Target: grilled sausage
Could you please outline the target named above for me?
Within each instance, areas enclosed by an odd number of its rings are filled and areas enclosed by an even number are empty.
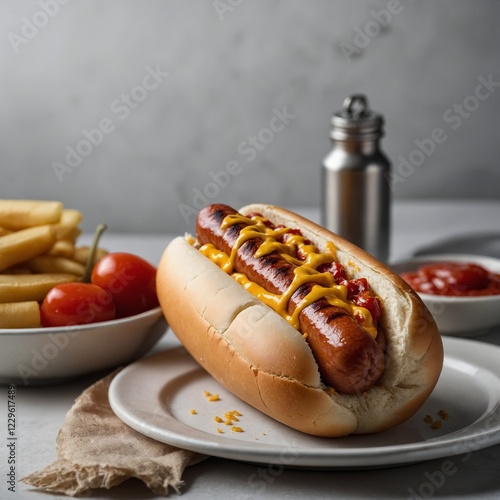
[[[384,336],[380,328],[375,340],[344,308],[330,304],[326,298],[321,298],[302,309],[299,315],[299,329],[304,335],[317,362],[323,381],[340,393],[349,394],[358,394],[367,390],[375,384],[384,371]],[[283,258],[277,250],[260,257],[254,255],[263,242],[260,238],[251,238],[244,242],[237,250],[234,263],[234,269],[270,292],[276,294],[284,294],[293,282],[295,264]],[[222,224],[226,216],[238,214],[235,210],[225,205],[212,205],[200,211],[197,220],[197,238],[200,244],[210,243],[223,252],[230,254],[245,224],[239,222],[223,229]],[[292,315],[295,309],[311,290],[315,283],[307,282],[296,289],[288,303],[288,314]]]

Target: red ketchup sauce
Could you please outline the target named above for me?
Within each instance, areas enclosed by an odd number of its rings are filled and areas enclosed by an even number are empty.
[[[438,262],[431,264],[424,265],[413,272],[401,273],[401,277],[410,284],[415,291],[427,294],[449,296],[477,296],[496,295],[500,294],[500,275],[489,271],[483,267],[477,264],[464,262]]]

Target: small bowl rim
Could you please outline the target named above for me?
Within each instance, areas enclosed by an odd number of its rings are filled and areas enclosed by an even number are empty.
[[[451,261],[471,262],[479,264],[489,262],[496,264],[499,269],[497,270],[487,269],[492,272],[500,273],[500,259],[493,257],[476,254],[448,253],[444,254],[432,254],[415,256],[391,262],[390,266],[396,274],[400,275],[401,270],[397,271],[393,268],[397,266],[414,263]],[[460,296],[444,295],[432,294],[421,292],[414,290],[421,298],[426,300],[447,303],[466,303],[491,302],[500,301],[500,294]],[[487,263],[483,265],[487,268]]]
[[[78,325],[74,325],[50,327],[22,328],[17,329],[13,328],[0,328],[0,336],[17,335],[39,335],[48,334],[52,332],[70,332],[79,331],[94,330],[97,328],[103,328],[111,326],[130,323],[162,312],[161,306],[157,306],[153,308],[138,314],[121,318],[116,318],[112,320]]]

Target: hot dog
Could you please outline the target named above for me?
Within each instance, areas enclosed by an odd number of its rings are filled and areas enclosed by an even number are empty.
[[[336,436],[380,431],[404,421],[417,411],[435,386],[442,367],[443,354],[441,339],[431,315],[410,287],[386,267],[355,246],[299,216],[274,206],[250,205],[237,211],[225,205],[213,205],[200,211],[197,221],[197,237],[176,238],[165,250],[157,271],[157,289],[160,303],[171,328],[194,358],[225,387],[248,403],[284,424],[307,433],[322,436]],[[353,284],[361,290],[349,291]]]
[[[299,322],[299,330],[304,334],[319,366],[320,373],[325,383],[344,394],[356,394],[369,389],[381,376],[384,368],[383,333],[379,332],[373,338],[344,308],[331,304],[324,296],[304,307],[298,316]],[[262,287],[267,291],[276,294],[284,294],[289,290],[296,275],[294,271],[302,266],[287,260],[276,249],[256,258],[257,253],[263,242],[259,236],[244,241],[235,254],[234,269]],[[225,205],[212,205],[201,210],[198,216],[196,230],[198,242],[202,245],[209,243],[229,255],[236,244],[243,228],[252,229],[249,221],[236,222],[224,228],[224,221],[231,221],[230,216],[237,216],[237,211]],[[307,281],[298,287],[290,297],[286,312],[291,315],[312,290],[316,283],[312,281]]]

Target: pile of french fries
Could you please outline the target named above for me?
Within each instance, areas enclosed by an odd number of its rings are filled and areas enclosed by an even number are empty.
[[[83,216],[79,210],[64,208],[60,201],[0,200],[0,328],[27,328],[40,327],[40,304],[50,289],[61,283],[78,281],[84,274],[85,266],[90,250],[89,246],[77,246],[77,239],[81,232],[79,226]],[[107,253],[104,249],[98,248],[96,261]]]

